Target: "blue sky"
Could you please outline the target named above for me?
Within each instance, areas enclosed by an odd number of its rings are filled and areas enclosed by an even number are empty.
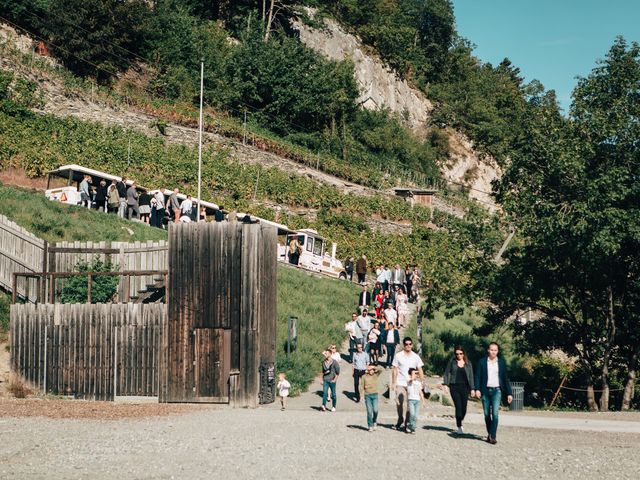
[[[526,80],[538,79],[549,89],[554,89],[563,108],[567,110],[571,102],[571,92],[576,84],[576,76],[587,76],[596,64],[596,60],[604,57],[618,34],[624,36],[628,43],[635,41],[640,42],[640,0],[453,0],[458,32],[477,46],[473,53],[480,59],[496,65],[506,56],[522,71]]]

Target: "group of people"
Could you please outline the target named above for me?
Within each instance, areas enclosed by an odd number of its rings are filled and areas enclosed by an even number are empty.
[[[401,284],[392,284],[385,290],[385,284],[377,284],[376,288],[381,288],[383,301],[378,308],[374,304],[375,318],[368,313],[371,296],[364,284],[358,300],[358,311],[352,313],[352,319],[344,325],[349,339],[349,354],[353,377],[354,401],[359,403],[364,399],[367,412],[367,427],[371,432],[377,429],[378,398],[381,393],[380,378],[385,369],[391,369],[389,388],[390,397],[394,397],[398,415],[395,428],[410,433],[415,433],[421,405],[425,398],[424,364],[420,356],[413,351],[413,340],[409,337],[402,338],[402,350],[396,352],[400,339],[399,328],[407,321],[408,311],[401,317],[399,313],[399,305],[409,301]],[[509,405],[513,399],[505,362],[498,356],[499,346],[493,341],[488,347],[487,356],[480,360],[474,369],[463,348],[456,345],[453,355],[444,372],[442,388],[451,395],[455,408],[456,425],[459,433],[463,433],[463,421],[466,415],[469,397],[478,397],[482,402],[487,432],[486,441],[491,444],[497,443],[496,438],[500,404],[504,394]],[[340,373],[340,356],[334,344],[323,352],[322,370],[323,384],[322,411],[328,410],[329,392],[331,393],[331,411],[335,411],[337,399],[336,383]],[[376,291],[375,299],[381,293]]]
[[[137,219],[154,227],[163,228],[169,223],[201,221],[206,220],[206,211],[203,206],[198,217],[198,206],[189,194],[182,201],[178,196],[180,189],[176,188],[172,191],[162,188],[154,192],[148,192],[137,185],[135,181],[128,183],[125,176],[120,180],[113,179],[109,184],[103,179],[94,187],[91,175],[85,175],[79,186],[81,206],[115,214],[124,219]]]
[[[417,302],[418,296],[421,285],[421,273],[417,266],[413,265],[408,265],[403,268],[398,264],[392,269],[382,263],[373,269],[371,273],[375,275],[375,290],[389,291],[391,287],[398,286],[402,286],[410,302]],[[354,264],[354,257],[347,258],[344,263],[345,272],[348,280],[353,281],[353,275],[355,272],[358,284],[365,284],[368,271],[368,260],[366,255],[362,255]]]

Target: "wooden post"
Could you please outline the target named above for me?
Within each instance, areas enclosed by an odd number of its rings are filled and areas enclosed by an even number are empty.
[[[43,248],[43,252],[42,269],[43,275],[40,279],[39,284],[40,289],[39,292],[39,301],[46,304],[46,275],[48,264],[48,242],[44,240]]]
[[[12,303],[15,304],[17,299],[17,274],[14,272],[12,276]]]
[[[549,408],[552,408],[556,401],[567,379],[567,376],[565,375],[562,380],[558,388],[555,393],[553,398],[549,406]]]
[[[126,273],[125,277],[124,286],[124,298],[126,304],[130,301],[130,275]]]
[[[88,275],[88,299],[87,303],[91,304],[92,302],[92,275],[90,272]]]
[[[50,273],[49,276],[50,280],[49,281],[49,303],[54,305],[55,301],[55,282],[53,273]]]

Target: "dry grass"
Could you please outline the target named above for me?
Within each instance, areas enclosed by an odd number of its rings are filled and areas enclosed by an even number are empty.
[[[11,395],[16,398],[25,398],[32,393],[31,389],[27,385],[23,379],[18,375],[13,373],[9,375],[8,384],[6,388],[7,392]]]

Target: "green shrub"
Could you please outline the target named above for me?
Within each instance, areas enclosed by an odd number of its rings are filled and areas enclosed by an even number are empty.
[[[61,303],[87,303],[88,297],[88,277],[78,275],[65,280],[64,285],[58,298]],[[91,278],[91,303],[109,303],[115,295],[119,281],[119,277],[115,276],[98,275]],[[103,262],[99,258],[95,258],[92,262],[81,261],[76,264],[75,271],[80,272],[107,272],[114,271],[110,262]]]

